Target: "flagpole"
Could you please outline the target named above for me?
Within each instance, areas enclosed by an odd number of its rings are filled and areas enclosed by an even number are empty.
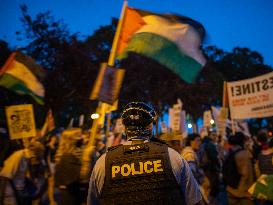
[[[116,53],[117,48],[119,39],[123,24],[124,20],[125,11],[128,4],[128,1],[126,0],[124,0],[122,9],[120,17],[117,28],[112,45],[112,46],[110,54],[108,61],[108,65],[110,66],[114,66],[115,61]]]
[[[3,66],[1,70],[0,71],[0,75],[6,71],[10,66],[10,65],[13,61],[16,55],[16,52],[13,52],[9,57],[5,64]]]
[[[228,109],[229,105],[228,102],[227,87],[227,83],[228,82],[224,81],[223,90],[223,96],[222,103],[223,107],[227,107]],[[235,134],[235,130],[234,121],[232,117],[230,115],[231,119],[231,126],[233,136]]]
[[[227,83],[228,82],[224,81],[223,88],[223,93],[222,106],[224,107],[228,107],[227,98],[227,91],[226,93],[227,89]]]
[[[124,19],[124,16],[126,8],[128,4],[128,0],[124,0],[121,13],[116,32],[114,37],[110,54],[108,61],[108,65],[110,66],[114,66],[115,62],[116,52],[120,35]],[[91,130],[91,139],[90,139],[88,144],[90,144],[94,145],[94,141],[98,124],[98,119],[94,119],[93,122]],[[98,108],[97,106],[96,113],[97,113],[101,116],[106,116],[102,114],[103,110],[101,109],[103,102],[99,101]]]

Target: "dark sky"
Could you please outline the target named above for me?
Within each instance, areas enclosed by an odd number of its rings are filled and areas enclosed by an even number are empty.
[[[273,0],[179,0],[129,0],[129,6],[154,12],[171,13],[176,13],[181,15],[185,15],[201,22],[207,30],[208,37],[206,38],[205,45],[215,45],[219,48],[229,51],[236,46],[243,47],[247,47],[258,52],[264,56],[265,63],[273,67]],[[20,15],[19,5],[24,4],[28,6],[30,14],[34,15],[40,12],[50,10],[55,19],[62,19],[68,26],[71,32],[78,32],[82,35],[89,35],[101,25],[106,25],[111,23],[111,17],[119,17],[123,0],[0,0],[0,38],[6,41],[13,46],[19,46],[24,43],[16,41],[15,31],[22,29],[19,19]]]

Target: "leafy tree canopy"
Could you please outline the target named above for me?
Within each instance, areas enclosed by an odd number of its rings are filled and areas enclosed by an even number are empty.
[[[50,12],[39,13],[33,18],[28,13],[27,6],[21,5],[22,16],[21,20],[24,27],[23,31],[17,33],[20,38],[27,39],[29,43],[24,47],[20,49],[33,58],[47,70],[47,76],[44,83],[46,90],[46,106],[52,108],[60,125],[65,126],[71,117],[78,117],[81,113],[87,116],[95,110],[96,102],[89,100],[89,96],[100,66],[100,63],[107,62],[116,28],[118,20],[113,18],[110,25],[102,26],[84,40],[80,40],[78,34],[71,34],[66,24],[62,21],[54,19]],[[209,109],[211,105],[221,105],[222,101],[223,81],[231,81],[243,79],[260,75],[272,71],[271,67],[264,65],[263,58],[258,52],[245,48],[236,47],[231,52],[227,52],[214,46],[208,46],[203,49],[207,57],[208,62],[200,74],[194,84],[189,84],[180,79],[179,77],[161,65],[140,55],[130,54],[128,58],[120,62],[117,62],[119,66],[126,69],[126,73],[120,95],[120,107],[133,100],[150,102],[161,112],[166,111],[172,104],[176,103],[177,98],[181,98],[183,102],[185,110],[191,114],[195,120],[203,115],[203,111]],[[3,64],[11,52],[6,42],[0,41],[0,63]],[[1,94],[1,97],[5,96],[5,100],[2,105],[8,104],[22,98],[4,90]]]

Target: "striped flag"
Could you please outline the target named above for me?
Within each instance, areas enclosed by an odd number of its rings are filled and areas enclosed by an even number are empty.
[[[184,80],[188,82],[193,82],[201,69],[205,65],[206,61],[200,48],[200,45],[205,32],[203,26],[199,23],[189,18],[185,17],[167,14],[158,14],[126,7],[122,27],[119,39],[119,43],[117,49],[117,55],[119,60],[127,57],[129,52],[134,52],[150,58],[165,66],[178,75]]]
[[[4,87],[18,94],[23,95],[29,95],[38,103],[44,105],[44,98],[45,92],[44,87],[41,83],[39,79],[43,78],[45,74],[43,68],[35,63],[33,59],[19,52],[13,52],[3,67],[0,71],[0,86]]]

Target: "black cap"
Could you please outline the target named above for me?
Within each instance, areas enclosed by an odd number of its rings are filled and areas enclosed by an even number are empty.
[[[123,110],[122,115],[123,124],[127,127],[129,126],[146,127],[155,120],[156,116],[156,113],[152,107],[143,102],[131,102],[125,106]]]
[[[143,102],[131,102],[124,107],[121,117],[124,124],[126,128],[126,132],[128,136],[129,137],[146,136],[150,135],[150,130],[146,127],[150,124],[155,121],[156,117],[156,113],[152,107]]]

